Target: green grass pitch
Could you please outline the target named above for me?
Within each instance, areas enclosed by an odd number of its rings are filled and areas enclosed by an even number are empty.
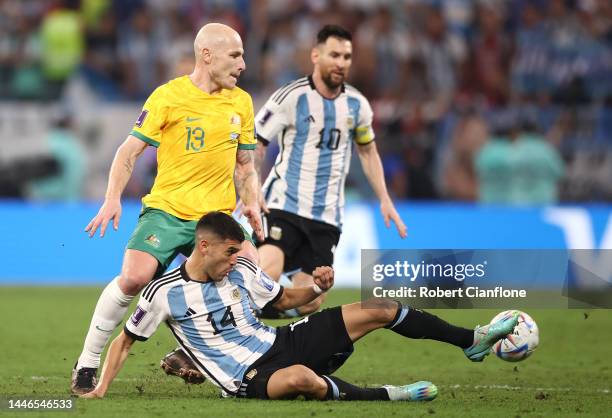
[[[355,353],[336,374],[359,385],[402,384],[424,379],[433,381],[439,388],[439,397],[431,403],[277,401],[219,399],[218,390],[210,384],[187,386],[178,379],[165,376],[158,366],[161,357],[176,346],[170,334],[164,326],[146,343],[137,342],[122,372],[104,400],[76,400],[75,411],[64,412],[12,413],[20,417],[43,416],[101,416],[155,417],[159,416],[274,417],[329,416],[333,417],[450,416],[566,417],[609,416],[612,403],[612,310],[528,310],[540,326],[540,346],[533,356],[521,363],[506,363],[490,355],[482,364],[472,364],[454,347],[428,340],[408,340],[386,330],[376,331],[357,343]],[[24,288],[0,287],[0,315],[2,319],[0,342],[0,398],[23,396],[43,398],[64,398],[68,396],[70,371],[78,355],[100,288]],[[432,312],[456,324],[468,327],[489,321],[500,310],[436,310]],[[360,292],[348,290],[334,290],[328,299],[328,306],[357,300]],[[12,412],[3,409],[0,415],[7,416]]]

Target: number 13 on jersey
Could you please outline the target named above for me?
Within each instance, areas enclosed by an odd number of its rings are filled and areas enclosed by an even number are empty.
[[[186,145],[185,147],[186,151],[199,151],[203,148],[204,144],[204,140],[205,132],[201,127],[197,127],[193,128],[188,126],[186,127],[187,133]]]

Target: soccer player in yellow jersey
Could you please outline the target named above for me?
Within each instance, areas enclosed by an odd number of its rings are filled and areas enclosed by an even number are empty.
[[[147,146],[157,147],[158,172],[152,190],[142,199],[143,209],[126,249],[120,274],[103,291],[96,306],[82,352],[73,370],[71,388],[74,393],[85,393],[94,389],[101,354],[112,332],[122,320],[132,299],[148,282],[163,273],[178,252],[189,256],[194,246],[194,230],[198,219],[207,212],[220,211],[230,214],[236,206],[236,190],[245,207],[242,212],[248,219],[256,234],[263,239],[253,154],[256,146],[252,100],[248,93],[235,86],[245,66],[242,42],[238,33],[229,27],[218,23],[210,23],[201,28],[194,41],[195,67],[191,74],[173,80],[157,88],[148,99],[130,134],[117,151],[110,170],[108,186],[104,202],[98,213],[85,228],[91,238],[99,228],[102,238],[111,220],[115,231],[119,225],[121,210],[120,197],[131,175],[135,161]],[[219,244],[210,241],[211,248]]]

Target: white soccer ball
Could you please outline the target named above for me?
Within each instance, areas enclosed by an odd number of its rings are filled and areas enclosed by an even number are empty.
[[[529,357],[538,346],[539,342],[539,330],[535,321],[525,312],[513,310],[509,310],[500,313],[493,318],[491,324],[515,312],[519,313],[518,323],[514,329],[513,333],[508,335],[507,337],[498,341],[492,346],[491,351],[496,354],[499,358],[506,361],[515,362],[521,361]]]

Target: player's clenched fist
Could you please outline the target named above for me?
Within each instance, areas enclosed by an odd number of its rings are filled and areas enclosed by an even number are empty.
[[[332,267],[328,266],[322,266],[316,268],[313,272],[313,276],[314,282],[321,290],[326,291],[330,289],[333,285],[334,281],[334,271]]]

